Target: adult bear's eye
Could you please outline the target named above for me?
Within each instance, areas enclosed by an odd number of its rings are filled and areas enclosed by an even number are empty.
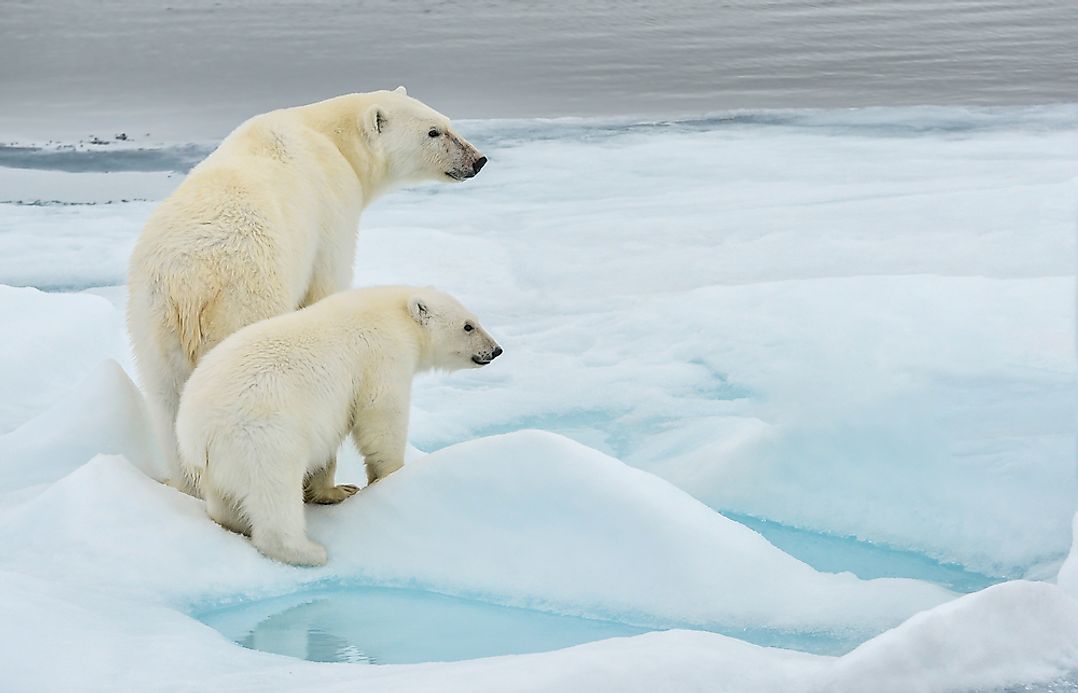
[[[440,135],[439,131],[435,129],[431,129],[428,133],[429,137],[434,138],[439,136]]]
[[[473,325],[469,323],[465,323],[464,327],[464,331],[469,332],[473,331],[474,330],[474,326]]]

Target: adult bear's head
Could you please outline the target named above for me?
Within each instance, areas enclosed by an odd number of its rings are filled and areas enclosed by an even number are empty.
[[[385,156],[391,179],[403,182],[427,180],[445,180],[460,181],[476,176],[487,162],[487,158],[470,143],[454,131],[448,118],[419,101],[408,96],[403,86],[393,91],[375,92],[376,100],[362,116],[362,125],[372,146]]]

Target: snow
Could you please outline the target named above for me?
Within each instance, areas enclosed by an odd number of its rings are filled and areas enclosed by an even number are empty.
[[[660,627],[688,625],[714,628],[852,632],[863,639],[953,595],[943,589],[918,581],[895,579],[861,581],[851,575],[819,573],[772,547],[760,535],[715,513],[662,480],[552,434],[524,432],[456,445],[408,465],[401,473],[364,492],[362,502],[310,510],[311,535],[326,545],[334,560],[323,570],[299,570],[268,562],[239,538],[207,522],[199,503],[153,481],[119,457],[97,457],[7,513],[0,526],[10,540],[0,566],[30,574],[75,576],[82,587],[152,594],[171,603],[183,604],[281,593],[315,581],[347,579],[369,584],[416,585],[444,593],[480,597],[487,601]],[[37,540],[41,532],[78,552],[58,552]],[[102,504],[101,498],[125,498],[124,504]]]
[[[82,466],[89,459],[100,453],[118,454],[147,465],[152,465],[155,459],[152,441],[145,433],[149,426],[140,391],[117,363],[111,359],[104,361],[70,394],[62,399],[52,408],[6,435],[0,437],[0,458],[6,461],[0,471],[0,491],[22,488],[37,483],[53,482]],[[147,466],[145,471],[155,478],[165,478],[165,470]]]
[[[833,670],[828,683],[835,690],[847,690],[858,681],[878,681],[877,691],[956,690],[982,690],[994,687],[1001,680],[1047,681],[1060,676],[1078,674],[1078,604],[1056,587],[1043,583],[1016,581],[993,586],[917,615],[893,630],[869,641],[841,659]],[[939,679],[930,685],[924,684],[923,670],[930,670]]]
[[[50,295],[31,288],[16,288],[0,285],[0,312],[6,335],[0,347],[0,391],[0,434],[9,432],[64,397],[69,389],[89,374],[102,360],[119,356],[126,348],[123,317],[108,301],[100,297],[80,294]]]
[[[1074,679],[1078,668],[1078,571],[1073,544],[1077,486],[1074,464],[1074,244],[1078,106],[1009,110],[916,109],[732,115],[688,122],[639,124],[611,121],[474,121],[460,127],[492,160],[481,176],[463,186],[405,189],[372,206],[361,223],[357,282],[440,285],[474,307],[507,350],[495,368],[422,378],[416,385],[411,432],[412,449],[405,469],[338,507],[308,509],[312,534],[330,548],[330,564],[314,571],[276,565],[206,519],[200,503],[162,486],[124,331],[126,258],[143,220],[178,178],[125,161],[122,175],[68,162],[64,171],[0,168],[7,198],[48,204],[0,204],[0,416],[0,687],[40,690],[223,689],[510,690],[972,690]],[[396,586],[667,630],[538,654],[412,666],[321,665],[245,650],[187,615],[198,608],[283,595],[324,584]],[[718,512],[774,523],[825,540],[860,541],[983,573],[984,579],[1058,577],[1058,585],[1015,579],[962,597],[922,579],[865,579],[808,565]],[[759,646],[784,634],[826,637],[833,657]],[[339,465],[346,482],[363,476],[350,450]],[[156,162],[183,158],[150,152]]]
[[[840,659],[823,679],[822,690],[855,690],[859,682],[873,682],[873,690],[902,692],[936,690],[985,690],[1000,686],[1000,682],[1043,682],[1078,673],[1078,603],[1050,584],[1014,581],[994,586],[917,615],[898,627],[864,644]]]

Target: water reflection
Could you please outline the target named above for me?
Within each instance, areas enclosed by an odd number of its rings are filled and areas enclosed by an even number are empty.
[[[376,664],[396,664],[457,660],[498,655],[547,651],[611,637],[635,635],[646,630],[614,622],[570,617],[455,598],[421,591],[370,587],[292,596],[241,605],[199,617],[245,647],[320,662],[352,662]]]

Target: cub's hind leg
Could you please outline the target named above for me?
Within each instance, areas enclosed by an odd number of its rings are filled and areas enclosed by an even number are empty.
[[[273,559],[295,565],[318,566],[325,564],[327,557],[326,549],[321,545],[309,539],[306,532],[305,513],[303,499],[303,470],[299,465],[258,477],[240,502],[240,508],[250,524],[252,542],[259,551]]]

